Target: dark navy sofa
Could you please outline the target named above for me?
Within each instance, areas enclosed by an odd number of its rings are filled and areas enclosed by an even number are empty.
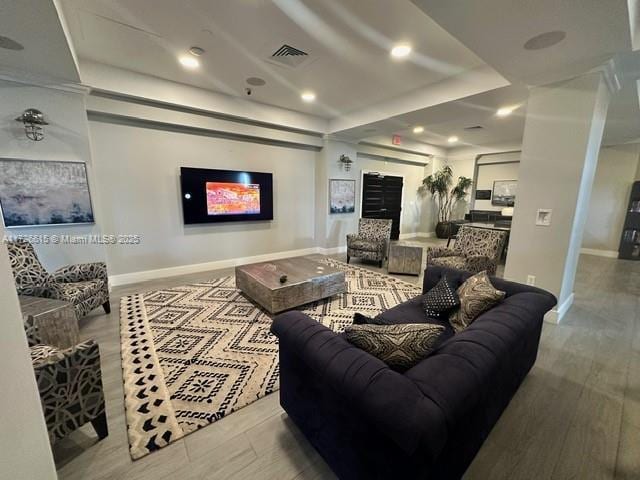
[[[344,338],[298,311],[292,311],[276,316],[271,330],[279,337],[280,355],[280,404],[340,479],[456,479],[462,476],[508,403],[535,362],[544,314],[556,304],[556,297],[541,289],[492,278],[492,283],[507,294],[504,301],[481,316],[463,332],[455,335],[446,320],[442,322],[447,328],[434,352],[408,371],[399,374],[378,359],[350,344]],[[383,317],[393,323],[418,323],[427,322],[418,297],[383,312]],[[444,274],[456,284],[462,283],[470,274],[431,265],[425,273],[423,291],[431,289]]]

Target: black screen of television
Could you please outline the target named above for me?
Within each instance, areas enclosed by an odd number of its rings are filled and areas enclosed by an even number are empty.
[[[184,224],[191,224],[229,222],[236,221],[273,220],[273,196],[272,173],[266,173],[182,167],[180,177]],[[219,196],[221,202],[227,202],[225,206],[217,205],[215,194]],[[255,193],[259,191],[259,210],[255,204]],[[239,195],[239,198],[228,198],[233,195]],[[209,187],[209,201],[206,195]],[[225,209],[232,213],[224,213]]]

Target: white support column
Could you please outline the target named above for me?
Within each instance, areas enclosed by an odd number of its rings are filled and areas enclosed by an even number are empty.
[[[505,274],[505,278],[524,283],[531,277],[535,277],[535,285],[550,291],[558,297],[558,306],[547,318],[558,323],[573,302],[573,288],[583,231],[610,97],[610,93],[603,72],[593,72],[578,78],[547,86],[536,87],[531,90],[527,108],[520,166],[518,191]],[[539,208],[551,210],[549,226],[536,225]]]

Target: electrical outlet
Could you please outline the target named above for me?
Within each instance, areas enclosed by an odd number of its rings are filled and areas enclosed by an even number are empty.
[[[533,275],[529,275],[528,274],[526,282],[528,284],[526,285],[535,286],[536,277]]]

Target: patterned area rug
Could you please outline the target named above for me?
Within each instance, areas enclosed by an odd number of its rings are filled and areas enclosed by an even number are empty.
[[[279,389],[278,341],[270,332],[272,318],[245,297],[235,286],[233,276],[215,280],[125,297],[121,300],[121,345],[126,414],[131,457],[136,460]],[[347,293],[302,306],[298,309],[335,331],[341,331],[352,322],[353,314],[357,312],[372,316],[419,294],[420,288],[385,275],[330,259],[322,259],[326,263],[346,272]]]

